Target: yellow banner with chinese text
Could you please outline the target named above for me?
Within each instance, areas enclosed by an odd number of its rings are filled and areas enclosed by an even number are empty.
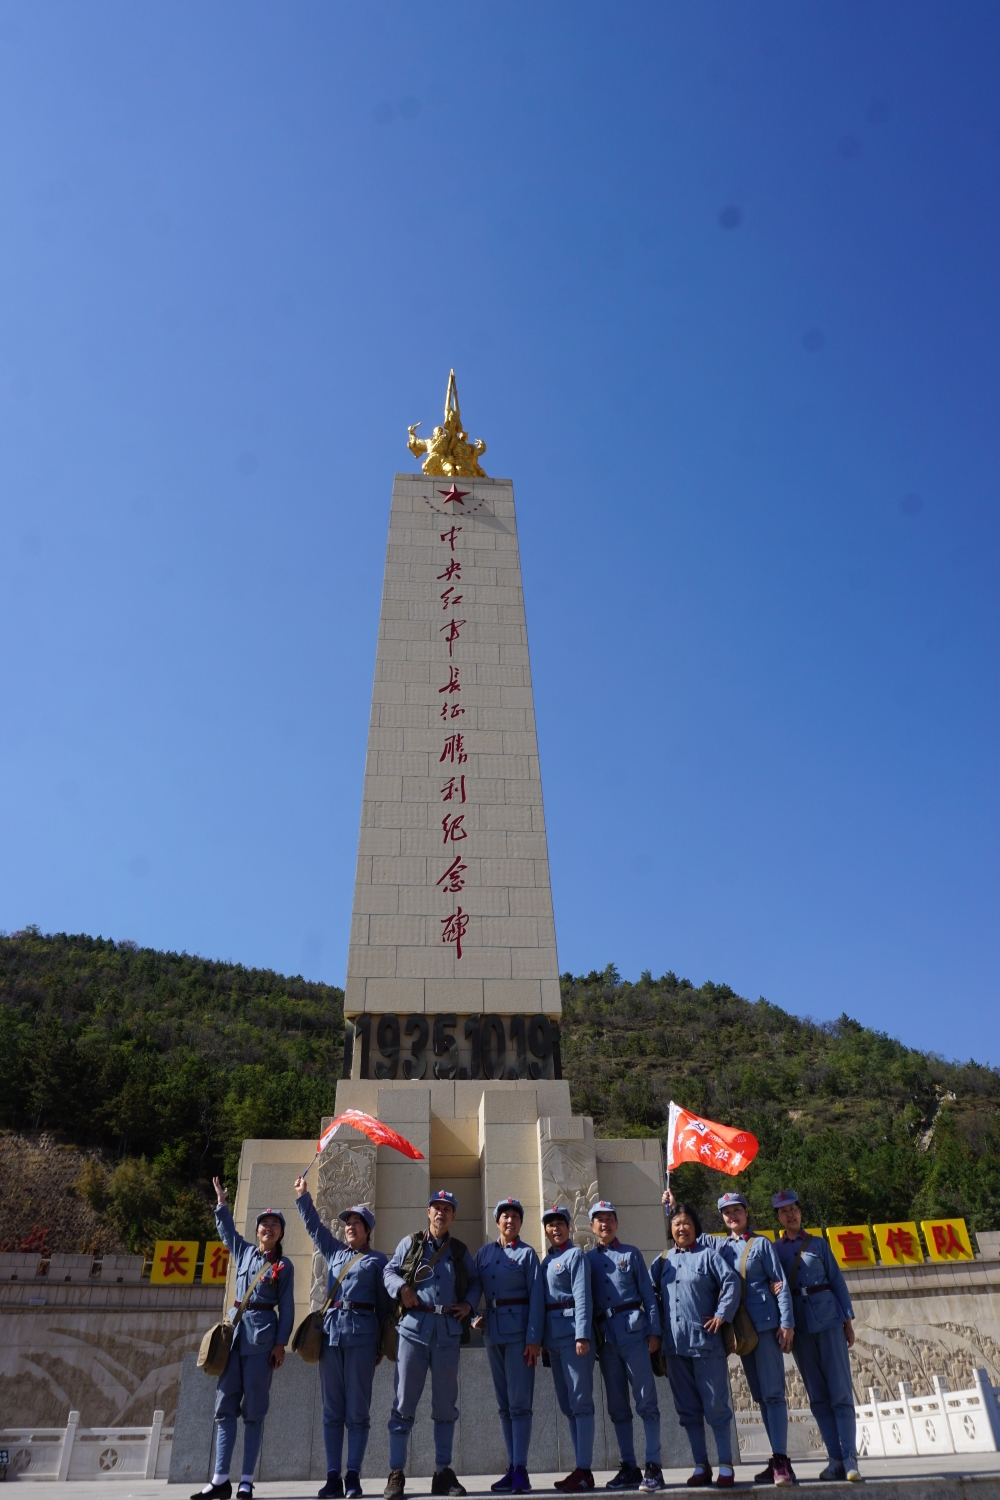
[[[158,1240],[155,1245],[150,1280],[151,1285],[191,1285],[194,1281],[200,1241],[188,1241]]]
[[[201,1278],[201,1285],[221,1285],[226,1282],[230,1258],[230,1252],[223,1242],[208,1242],[206,1246]]]
[[[972,1260],[974,1256],[967,1228],[964,1219],[943,1219],[920,1222],[931,1261],[939,1263]]]
[[[876,1261],[870,1231],[867,1225],[827,1227],[827,1237],[835,1258],[841,1269],[853,1269],[874,1268]]]
[[[918,1236],[915,1222],[907,1222],[875,1224],[873,1227],[882,1262],[887,1265],[905,1265],[920,1264],[924,1262],[923,1250]]]

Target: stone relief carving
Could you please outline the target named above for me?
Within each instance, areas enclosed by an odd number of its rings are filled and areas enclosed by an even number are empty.
[[[927,1323],[915,1318],[916,1328],[879,1328],[864,1322],[855,1323],[856,1342],[850,1354],[855,1400],[859,1405],[869,1401],[869,1389],[874,1389],[878,1400],[897,1396],[900,1383],[909,1385],[915,1395],[932,1395],[934,1376],[944,1378],[952,1391],[968,1390],[974,1386],[973,1370],[986,1367],[995,1385],[1000,1383],[1000,1339],[993,1335],[1000,1332],[994,1324],[994,1333],[987,1332],[980,1326],[955,1322]],[[728,1361],[735,1410],[740,1413],[757,1411],[740,1362],[735,1356]],[[789,1408],[803,1410],[809,1406],[804,1386],[791,1355],[785,1358],[786,1389]]]
[[[591,1248],[597,1243],[590,1229],[588,1213],[590,1204],[599,1196],[596,1178],[596,1164],[593,1146],[581,1141],[563,1141],[548,1139],[541,1142],[541,1167],[543,1208],[558,1202],[564,1204],[572,1213],[571,1236],[574,1242],[586,1250]]]
[[[342,1209],[353,1204],[360,1204],[373,1208],[375,1203],[376,1147],[368,1141],[352,1140],[334,1141],[328,1145],[319,1158],[314,1199],[321,1220],[342,1241],[344,1226],[336,1216]],[[321,1307],[327,1296],[327,1261],[318,1251],[314,1251],[311,1267],[310,1306],[313,1310]]]

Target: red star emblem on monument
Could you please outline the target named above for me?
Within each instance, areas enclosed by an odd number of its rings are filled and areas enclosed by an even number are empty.
[[[471,492],[465,492],[459,491],[453,482],[449,491],[438,490],[438,493],[444,497],[444,503],[453,502],[462,504],[465,497]]]

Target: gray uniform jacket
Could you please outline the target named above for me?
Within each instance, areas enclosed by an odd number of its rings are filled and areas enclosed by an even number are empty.
[[[690,1357],[725,1356],[725,1349],[721,1332],[713,1332],[703,1327],[706,1320],[715,1316],[729,1322],[740,1304],[740,1279],[719,1252],[701,1240],[686,1251],[675,1246],[653,1263],[651,1277],[662,1303],[664,1335],[664,1353]]]
[[[592,1299],[590,1266],[585,1252],[578,1246],[568,1243],[558,1251],[550,1249],[541,1263],[545,1285],[545,1318],[543,1342],[546,1348],[592,1338]]]
[[[751,1234],[745,1267],[746,1287],[745,1304],[754,1327],[758,1333],[781,1327],[794,1328],[794,1316],[790,1289],[773,1244],[766,1236]],[[738,1275],[747,1240],[742,1236],[731,1235],[727,1240],[715,1242],[719,1252]],[[776,1298],[771,1289],[771,1282],[782,1282],[782,1289]]]
[[[845,1280],[829,1246],[824,1240],[811,1235],[805,1247],[797,1270],[793,1301],[797,1328],[811,1334],[823,1332],[855,1317]],[[791,1242],[783,1237],[777,1242],[777,1255],[787,1277],[806,1237],[804,1232]]]
[[[292,1334],[294,1319],[294,1271],[291,1261],[283,1256],[271,1265],[254,1289],[250,1305],[240,1323],[237,1336],[257,1348],[270,1349],[275,1343],[286,1345]],[[269,1258],[237,1232],[228,1206],[223,1204],[215,1207],[215,1219],[220,1238],[230,1250],[236,1271],[236,1299],[231,1312],[232,1316],[260,1268]]]
[[[661,1332],[659,1310],[649,1273],[639,1249],[616,1241],[607,1248],[597,1246],[586,1253],[590,1267],[594,1313],[606,1343],[622,1346],[649,1335],[659,1336]]]
[[[382,1320],[391,1310],[392,1304],[382,1278],[388,1259],[381,1251],[369,1249],[346,1273],[337,1287],[335,1303],[327,1310],[324,1320],[324,1330],[331,1345],[353,1346],[376,1343]],[[307,1191],[297,1201],[297,1206],[308,1233],[328,1264],[328,1293],[332,1290],[341,1272],[353,1261],[356,1254],[344,1241],[339,1240],[321,1220],[310,1195]]]
[[[444,1311],[457,1301],[453,1258],[450,1249],[437,1260],[428,1279],[422,1280],[413,1288],[418,1297],[419,1307],[406,1311],[398,1325],[399,1335],[424,1345],[458,1342],[461,1337],[461,1322]],[[404,1283],[400,1268],[411,1246],[411,1235],[400,1241],[384,1272],[384,1284],[390,1297],[397,1297]],[[464,1297],[474,1313],[481,1299],[482,1288],[473,1259],[466,1249],[464,1261],[468,1281]],[[428,1233],[423,1246],[421,1264],[425,1264],[431,1260],[439,1247]]]

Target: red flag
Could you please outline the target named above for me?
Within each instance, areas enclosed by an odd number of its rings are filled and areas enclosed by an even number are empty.
[[[667,1141],[667,1170],[671,1171],[684,1161],[699,1161],[715,1170],[736,1176],[755,1158],[760,1144],[751,1133],[702,1118],[670,1101]]]
[[[377,1145],[387,1146],[414,1160],[424,1160],[424,1156],[412,1143],[393,1129],[369,1114],[356,1109],[348,1109],[332,1120],[317,1143],[317,1154],[323,1151],[340,1126],[349,1126],[362,1132]]]

